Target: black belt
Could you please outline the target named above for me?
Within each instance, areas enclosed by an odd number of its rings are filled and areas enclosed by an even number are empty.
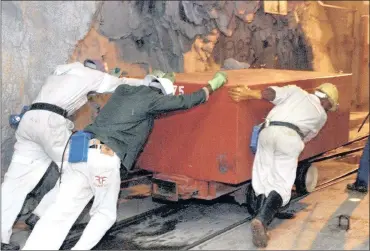
[[[67,118],[67,111],[55,105],[50,104],[46,103],[35,103],[31,105],[29,110],[44,110],[48,111],[53,112],[64,117],[65,118]]]
[[[269,126],[282,126],[287,127],[291,129],[292,129],[297,132],[297,134],[301,137],[302,141],[304,139],[304,135],[297,126],[288,122],[274,121],[270,121],[269,124]],[[264,122],[262,127],[261,130],[266,127],[266,122]]]
[[[99,145],[104,145],[104,143],[102,142],[98,143],[100,144],[95,144],[88,147],[91,148],[95,149],[99,147]]]
[[[91,148],[96,149],[100,146],[98,145],[104,145],[104,142],[103,142],[99,140],[100,143],[91,145],[91,146],[88,147]],[[94,136],[94,134],[91,135],[93,135],[91,139],[92,141],[92,139],[96,139]]]

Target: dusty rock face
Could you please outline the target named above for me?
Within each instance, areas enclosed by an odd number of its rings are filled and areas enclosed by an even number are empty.
[[[107,58],[111,67],[118,65],[127,72],[132,72],[134,67],[139,67],[146,73],[155,67],[166,71],[187,72],[203,71],[219,69],[225,59],[232,58],[249,64],[253,67],[260,67],[290,69],[311,69],[311,50],[300,27],[296,21],[292,11],[287,16],[266,14],[263,10],[263,4],[259,1],[242,2],[238,1],[106,1],[103,5],[99,14],[99,23],[92,32],[92,36],[97,41],[105,40],[106,47],[112,49],[103,49],[100,42],[86,46],[85,54],[78,52],[79,56],[73,56],[77,60],[87,57],[82,55]],[[89,46],[93,47],[100,53],[87,52]],[[106,38],[101,39],[97,32]]]

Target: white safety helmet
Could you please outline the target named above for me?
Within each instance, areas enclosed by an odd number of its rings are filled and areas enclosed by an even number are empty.
[[[95,70],[98,70],[102,72],[107,72],[107,67],[106,63],[100,60],[96,60],[86,59],[84,62],[84,66]]]
[[[164,95],[173,95],[174,93],[174,86],[170,79],[164,78],[159,78],[155,76],[151,75],[147,75],[144,79],[144,85],[151,86],[160,89]]]

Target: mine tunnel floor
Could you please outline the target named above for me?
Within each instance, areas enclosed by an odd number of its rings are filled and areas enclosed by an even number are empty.
[[[271,237],[268,249],[292,249],[330,249],[369,250],[369,195],[362,195],[358,193],[346,191],[346,184],[354,182],[357,174],[351,174],[341,181],[333,185],[312,193],[306,197],[292,204],[290,209],[296,212],[296,218],[291,220],[281,220],[275,219],[270,227],[271,231]],[[248,217],[246,208],[230,201],[222,199],[211,203],[193,200],[186,209],[167,217],[152,217],[138,224],[130,226],[105,237],[94,249],[101,250],[170,249],[174,250],[184,248],[195,241]],[[235,228],[206,242],[192,248],[194,250],[244,250],[255,249],[251,241],[250,221]],[[319,170],[319,183],[324,183],[340,173],[344,174],[356,169],[359,162],[361,151],[347,156],[345,158],[326,161],[316,163]],[[164,205],[153,201],[150,197],[144,198],[120,199],[117,222]],[[369,134],[369,121],[364,126],[360,133],[356,132],[368,112],[368,108],[355,110],[351,114],[351,121],[350,140]],[[23,246],[29,234],[22,223],[23,216],[15,226],[12,241],[16,242]],[[124,194],[148,194],[150,186],[140,185],[125,190]],[[350,219],[350,227],[348,231],[339,227],[338,224],[340,215],[348,215]],[[87,209],[77,223],[86,223],[89,218]],[[354,146],[343,147],[342,152],[353,147],[360,147],[359,142]]]
[[[346,184],[355,181],[355,175],[352,175],[347,179],[325,189],[311,194],[294,205],[295,208],[299,208],[296,214],[296,218],[291,220],[281,220],[275,219],[270,226],[270,242],[266,249],[279,250],[369,250],[369,195],[364,196],[358,193],[345,191]],[[194,248],[193,250],[251,250],[256,249],[252,243],[250,225],[251,224],[247,223],[231,231],[208,242]],[[340,215],[346,215],[350,216],[350,230],[339,228],[338,224]],[[342,224],[346,227],[346,222],[342,219]]]

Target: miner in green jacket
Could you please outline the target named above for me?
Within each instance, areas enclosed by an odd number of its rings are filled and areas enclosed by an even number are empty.
[[[101,110],[93,123],[86,127],[85,131],[92,134],[88,147],[87,162],[73,163],[66,162],[59,193],[56,201],[41,218],[36,225],[26,244],[27,250],[33,249],[44,250],[54,250],[59,249],[73,224],[92,197],[95,197],[90,214],[91,218],[80,239],[71,250],[88,250],[93,248],[116,221],[117,201],[120,189],[120,165],[127,169],[131,169],[152,130],[156,116],[173,111],[186,110],[206,102],[211,94],[226,83],[227,79],[226,73],[218,72],[207,85],[194,93],[174,96],[174,80],[169,77],[148,75],[143,81],[149,85],[136,87],[124,85],[117,87],[109,100]]]

